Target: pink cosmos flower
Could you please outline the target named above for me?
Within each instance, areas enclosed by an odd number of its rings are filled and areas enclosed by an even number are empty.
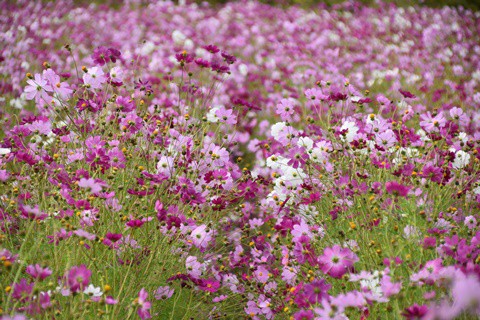
[[[109,77],[109,81],[113,84],[117,86],[121,86],[123,82],[124,78],[124,73],[122,69],[120,67],[116,66],[111,69],[108,75]]]
[[[83,79],[84,83],[90,87],[90,89],[94,90],[96,89],[100,89],[103,83],[105,83],[107,79],[104,74],[103,70],[99,67],[93,67],[87,70],[89,71],[83,75]]]
[[[282,121],[291,121],[292,119],[292,115],[293,115],[295,111],[294,109],[295,105],[294,106],[295,101],[292,99],[282,99],[278,105],[277,103],[276,109],[276,113],[281,116]]]
[[[120,120],[120,128],[123,130],[128,131],[133,134],[134,133],[138,132],[142,127],[143,119],[138,116],[137,115],[135,111],[128,113],[125,117]]]
[[[56,95],[59,98],[63,100],[67,100],[70,98],[71,94],[73,91],[70,87],[68,83],[60,81],[60,76],[58,76],[52,69],[48,69],[43,71],[43,76],[48,82],[53,91]]]
[[[65,275],[66,283],[72,292],[76,292],[83,291],[88,285],[90,280],[91,274],[92,274],[90,270],[85,267],[87,266],[83,265],[73,267],[68,271],[67,271]]]
[[[291,233],[293,237],[293,242],[297,242],[302,236],[305,236],[309,238],[312,238],[313,234],[310,231],[308,224],[303,220],[299,223],[301,224],[295,224]]]
[[[387,298],[400,292],[402,285],[401,281],[396,283],[391,282],[391,278],[390,276],[385,274],[380,282],[381,287],[383,294]]]
[[[158,300],[163,300],[168,299],[173,295],[174,291],[174,289],[169,287],[170,286],[159,286],[155,292],[155,298]]]
[[[202,274],[204,269],[204,264],[203,264],[197,260],[197,257],[193,256],[188,256],[186,260],[186,265],[187,273],[193,277],[195,278],[199,278]]]
[[[266,283],[270,277],[269,272],[263,265],[260,265],[254,273],[254,275],[255,279],[261,283]]]
[[[359,260],[356,254],[347,248],[343,248],[338,245],[334,245],[333,247],[327,247],[324,251],[323,255],[318,258],[321,270],[325,273],[335,278],[341,278],[344,274],[353,270],[353,264]]]
[[[300,310],[293,315],[293,319],[296,320],[307,320],[314,319],[314,314],[312,310]]]
[[[40,74],[35,74],[35,80],[31,79],[27,81],[27,85],[25,89],[26,97],[27,100],[31,100],[35,99],[36,102],[39,103],[42,101],[47,103],[51,102],[51,98],[48,93],[53,91],[52,87],[48,84],[47,80],[43,78]]]
[[[303,290],[305,297],[308,301],[310,304],[314,304],[319,303],[324,299],[328,298],[328,291],[330,290],[331,286],[330,284],[326,283],[324,279],[319,279],[321,280],[315,280],[312,282],[304,285]]]
[[[12,294],[11,294],[13,299],[18,300],[23,302],[27,301],[27,299],[31,298],[31,295],[33,291],[34,283],[29,284],[25,278],[21,278],[20,282],[14,284],[13,287]]]
[[[465,277],[463,274],[456,277],[451,290],[454,303],[453,304],[452,308],[458,310],[458,314],[464,311],[468,311],[472,314],[480,315],[480,280],[475,274],[471,274]]]
[[[83,178],[82,177],[78,183],[78,186],[82,188],[86,188],[90,189],[91,193],[97,193],[102,191],[102,184],[95,181],[95,179],[91,178],[87,179]]]
[[[458,121],[460,125],[461,125],[465,126],[468,125],[469,119],[468,115],[460,108],[457,107],[453,107],[449,112],[450,115],[453,119]]]
[[[36,265],[31,265],[27,266],[26,271],[26,273],[33,277],[35,279],[43,280],[52,274],[52,271],[48,268],[44,268],[39,265],[40,264],[34,264]]]
[[[392,130],[388,130],[381,133],[376,136],[376,143],[381,147],[385,148],[389,148],[395,145],[397,141],[397,139],[393,131]]]
[[[192,232],[190,236],[191,239],[194,245],[199,248],[204,249],[205,249],[213,238],[212,239],[212,234],[211,230],[207,230],[207,227],[204,223],[203,225],[196,227]]]
[[[118,303],[118,300],[115,299],[111,296],[107,296],[105,299],[105,303],[109,305],[114,305]]]
[[[446,119],[443,115],[443,113],[440,113],[435,116],[434,116],[429,112],[426,113],[421,115],[422,122],[421,120],[420,125],[427,133],[434,132],[438,132],[439,128],[443,128],[444,127],[446,123]]]
[[[232,109],[226,109],[222,107],[223,108],[218,109],[215,114],[220,122],[224,123],[228,125],[235,125],[237,122],[236,115],[234,114]]]
[[[143,288],[140,291],[136,300],[139,306],[140,306],[137,311],[137,313],[142,320],[145,319],[150,319],[151,315],[149,311],[151,307],[151,302],[147,301],[148,295],[147,291]]]

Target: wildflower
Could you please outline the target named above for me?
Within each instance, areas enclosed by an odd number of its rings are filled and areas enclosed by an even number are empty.
[[[103,293],[100,287],[96,287],[92,284],[90,284],[83,292],[83,293],[93,297],[99,297],[103,295]]]
[[[173,295],[174,291],[174,289],[169,287],[170,286],[159,286],[155,292],[155,298],[158,300],[163,300],[168,299]]]
[[[0,148],[0,155],[6,155],[10,153],[11,153],[11,149],[9,148]]]
[[[232,64],[237,60],[235,56],[231,55],[224,51],[223,52],[222,50],[221,55],[225,60],[228,64]]]
[[[464,223],[468,228],[468,229],[473,230],[477,225],[477,221],[474,216],[471,215],[466,217],[465,216]]]
[[[111,62],[115,63],[117,59],[119,59],[122,53],[118,50],[113,48],[108,48],[101,46],[95,49],[91,57],[96,64],[102,66],[111,61]]]
[[[27,81],[28,86],[24,88],[26,93],[25,97],[27,100],[31,100],[35,99],[36,103],[44,102],[49,103],[51,102],[51,98],[48,93],[53,91],[52,87],[48,83],[46,79],[39,74],[35,74],[35,80],[31,79]]]
[[[111,296],[107,296],[105,299],[105,303],[109,305],[114,305],[118,303],[118,300],[115,299]]]
[[[203,291],[210,292],[217,292],[220,287],[220,282],[216,280],[212,279],[202,279],[199,284],[199,289]]]
[[[439,128],[443,128],[446,124],[446,120],[442,113],[437,114],[436,116],[432,116],[430,112],[425,113],[427,114],[422,114],[421,116],[422,122],[421,120],[420,125],[427,133],[434,132],[438,132]]]
[[[210,44],[210,45],[203,46],[204,49],[213,54],[215,54],[219,52],[220,50],[217,46],[213,45]]]
[[[414,98],[412,99],[416,98],[416,96],[408,91],[406,91],[401,89],[397,90],[401,93],[404,98]]]
[[[385,183],[385,187],[387,192],[393,194],[394,196],[401,197],[407,197],[410,187],[409,187],[402,185],[395,181],[390,181]]]
[[[60,76],[58,76],[52,69],[48,69],[43,71],[43,76],[48,82],[53,91],[59,99],[65,100],[69,99],[73,91],[68,84],[68,83],[60,81]]]
[[[99,67],[91,67],[83,76],[83,80],[85,84],[89,86],[92,90],[99,89],[101,88],[103,83],[105,83],[107,79],[104,74],[103,70]]]
[[[463,168],[469,164],[471,156],[467,153],[461,150],[460,150],[455,153],[455,157],[453,163],[452,162],[452,167],[455,169],[459,169]]]
[[[70,270],[66,272],[65,277],[66,283],[72,292],[76,292],[81,291],[85,289],[89,283],[91,274],[92,274],[90,270],[84,265],[74,266]]]
[[[296,320],[307,320],[314,319],[314,314],[312,310],[300,310],[293,315],[293,319]]]
[[[283,121],[291,121],[292,119],[292,115],[293,115],[295,111],[294,106],[295,101],[292,99],[282,99],[278,105],[277,103],[276,112],[279,116],[280,115]]]
[[[82,188],[86,188],[90,189],[91,193],[98,193],[102,191],[102,184],[98,182],[94,181],[96,180],[92,178],[87,179],[83,178],[81,178],[78,184],[78,186]]]
[[[319,279],[321,280],[314,280],[314,281],[304,285],[303,288],[303,292],[306,298],[310,304],[314,304],[321,303],[321,301],[328,298],[328,291],[330,290],[331,286],[331,285],[327,283],[324,279]]]
[[[146,299],[148,298],[148,294],[144,288],[142,288],[139,293],[137,298],[136,301],[140,307],[138,308],[137,313],[142,320],[151,318],[151,315],[149,311],[151,307],[151,302],[147,301]]]
[[[454,281],[451,290],[454,303],[452,307],[456,314],[466,311],[476,315],[480,314],[480,282],[478,276],[471,274],[466,276],[462,275],[457,276]]]
[[[406,318],[407,320],[411,320],[422,319],[426,315],[428,311],[428,307],[425,305],[419,305],[415,303],[415,304],[409,307],[405,308],[403,314],[402,312],[402,316]]]
[[[211,240],[213,239],[212,234],[212,230],[209,230],[205,224],[204,224],[195,228],[192,232],[190,236],[190,238],[195,246],[199,248],[204,249],[208,246]]]
[[[469,120],[469,118],[462,109],[457,107],[453,107],[449,112],[450,115],[453,119],[458,121],[460,125],[466,126],[468,124]]]
[[[34,287],[34,283],[28,283],[26,279],[22,278],[19,282],[14,284],[13,287],[12,294],[11,294],[13,299],[23,302],[27,301],[31,296]]]
[[[215,114],[218,120],[222,123],[224,123],[228,125],[235,125],[237,122],[236,115],[234,114],[232,109],[227,109],[221,108],[217,110]]]
[[[269,273],[267,269],[262,265],[256,268],[258,269],[254,272],[255,279],[261,283],[265,283],[268,281],[269,277]]]
[[[355,122],[349,121],[345,121],[340,128],[340,133],[342,141],[345,141],[349,143],[353,141],[355,138],[359,129],[356,125]]]
[[[313,236],[308,225],[304,220],[300,221],[300,224],[296,224],[294,225],[292,230],[291,233],[293,237],[293,242],[297,242],[300,238],[300,237],[305,236],[309,238],[312,238]]]
[[[219,120],[219,119],[216,113],[222,108],[220,107],[214,107],[210,109],[206,116],[208,121],[214,123],[218,122]]]
[[[108,75],[108,78],[109,82],[116,86],[121,86],[123,83],[124,77],[124,73],[122,69],[120,67],[116,66],[111,69]]]
[[[193,277],[198,278],[203,275],[203,271],[205,271],[205,267],[202,263],[197,260],[197,257],[193,256],[188,256],[186,259],[186,265],[187,273]]]
[[[334,245],[333,247],[327,247],[324,251],[323,255],[318,258],[321,270],[325,273],[335,278],[341,278],[345,273],[353,271],[353,264],[359,260],[355,253],[353,253],[349,248],[343,248],[338,245]]]
[[[31,265],[27,266],[26,271],[26,273],[33,277],[35,279],[43,280],[52,274],[52,271],[48,268],[44,268],[39,265],[40,264],[34,264],[36,265]]]
[[[420,236],[420,232],[417,227],[409,225],[408,225],[403,229],[405,238],[409,239],[412,238],[416,238]]]
[[[396,136],[392,130],[389,130],[382,132],[376,136],[376,143],[383,148],[387,148],[386,149],[390,148],[396,144],[397,140]]]

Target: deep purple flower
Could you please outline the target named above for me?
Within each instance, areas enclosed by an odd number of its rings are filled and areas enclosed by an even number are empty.
[[[210,45],[212,44],[208,45],[207,45],[203,47],[204,49],[213,54],[215,54],[219,52],[220,51],[218,47],[214,45]]]
[[[428,311],[428,307],[425,305],[419,305],[415,303],[415,304],[411,306],[406,308],[402,314],[402,316],[409,320],[419,320],[424,318]]]
[[[398,90],[402,95],[402,96],[406,98],[410,98],[412,99],[416,98],[416,96],[408,91],[400,89]]]
[[[103,46],[100,46],[95,49],[91,57],[96,64],[102,66],[111,61],[115,63],[117,59],[119,59],[122,53],[118,50],[113,48],[107,48]]]
[[[225,60],[228,64],[232,64],[237,60],[235,56],[231,55],[224,51],[222,51],[221,55]]]

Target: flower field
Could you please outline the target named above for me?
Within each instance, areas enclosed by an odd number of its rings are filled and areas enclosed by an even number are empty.
[[[20,0],[0,2],[0,319],[390,319],[477,319],[480,315],[480,45],[480,12],[457,8],[401,7],[380,1],[371,7],[352,1],[332,6],[319,5],[306,10],[296,6],[274,7],[249,0],[218,5],[129,0],[112,6],[63,0],[50,2]]]

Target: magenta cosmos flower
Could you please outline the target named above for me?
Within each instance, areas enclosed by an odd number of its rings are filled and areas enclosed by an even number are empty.
[[[79,266],[74,266],[67,272],[65,276],[68,286],[72,292],[76,292],[81,291],[88,286],[91,274],[91,272],[84,264]]]
[[[356,254],[347,248],[343,248],[338,245],[334,245],[333,247],[325,249],[323,255],[318,258],[321,270],[325,273],[335,278],[341,278],[344,274],[353,270],[353,264],[359,260]]]
[[[395,181],[389,181],[391,182],[386,182],[385,187],[387,192],[394,195],[395,196],[407,197],[410,187],[402,185]]]
[[[147,301],[148,295],[147,291],[143,288],[140,291],[136,300],[139,306],[137,313],[142,320],[145,319],[150,319],[151,317],[150,311],[149,311],[151,307],[151,302]]]
[[[31,265],[27,266],[26,271],[26,273],[33,277],[34,279],[38,279],[42,280],[46,278],[52,274],[52,271],[48,268],[44,268],[38,264],[34,264],[36,265]]]

